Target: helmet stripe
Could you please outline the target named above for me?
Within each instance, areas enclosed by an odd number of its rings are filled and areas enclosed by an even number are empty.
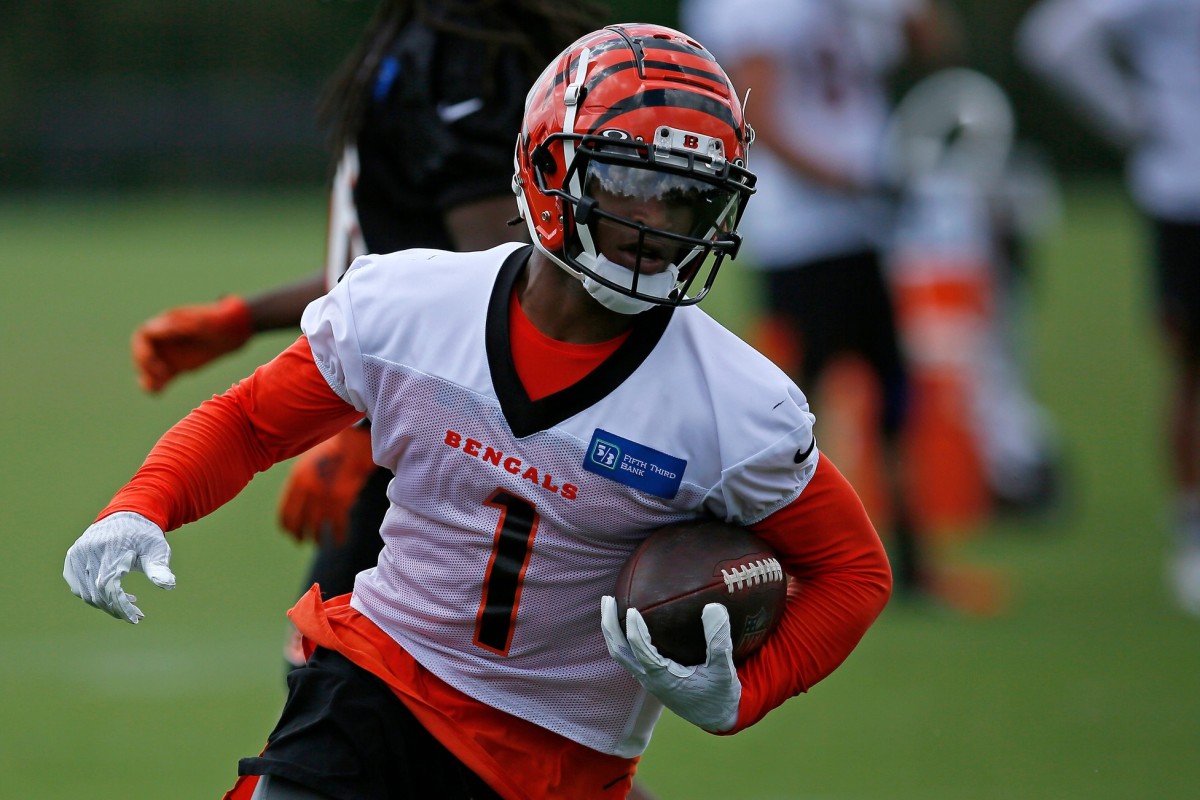
[[[623,98],[612,104],[607,112],[593,123],[591,132],[593,133],[606,127],[610,121],[625,114],[645,108],[684,108],[702,112],[719,119],[735,131],[735,135],[741,140],[743,133],[733,115],[728,104],[693,91],[669,88],[649,90]]]
[[[672,62],[656,61],[646,61],[644,67],[660,70],[665,73],[672,73],[693,78],[702,78],[712,83],[715,88],[728,91],[728,83],[722,74],[696,67],[689,67]],[[635,64],[631,60],[607,66],[594,73],[589,79],[587,84],[590,89],[615,74],[627,70],[635,68]]]
[[[686,53],[695,57],[715,64],[716,60],[708,51],[699,46],[692,46],[671,40],[660,39],[656,37],[642,38],[642,45],[645,50],[663,50]]]
[[[659,50],[685,53],[694,56],[699,63],[695,66],[687,66],[673,61],[657,60],[647,60],[642,63],[643,69],[656,69],[666,73],[673,73],[706,79],[722,89],[728,89],[727,77],[721,72],[705,68],[709,66],[717,66],[715,59],[705,50],[659,39],[640,39],[643,50]],[[628,69],[635,69],[638,65],[635,57],[601,68],[588,81],[589,88],[613,74]],[[614,50],[628,49],[626,44],[620,37],[599,43],[589,51],[591,60],[597,62],[604,61],[599,57]],[[547,98],[556,86],[566,83],[576,68],[577,58],[568,59],[554,75],[554,79],[547,88]]]

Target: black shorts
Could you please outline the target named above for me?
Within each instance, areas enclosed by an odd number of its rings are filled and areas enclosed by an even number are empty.
[[[447,750],[419,722],[384,682],[357,666],[338,653],[318,647],[306,665],[288,673],[289,694],[280,718],[262,755],[239,761],[238,775],[277,775],[338,800],[391,800],[403,798],[433,798],[490,800],[499,796]]]
[[[873,252],[863,253],[811,262],[788,269],[767,271],[766,305],[773,315],[787,319],[797,332],[802,358],[801,375],[796,376],[802,387],[815,387],[826,368],[839,356],[856,355],[864,359],[877,377],[884,396],[883,425],[885,431],[894,432],[899,426],[907,404],[907,378],[900,346],[891,291],[886,281],[879,255]]]
[[[1158,303],[1164,324],[1175,334],[1191,360],[1200,360],[1200,222],[1174,222],[1159,219],[1153,221]]]

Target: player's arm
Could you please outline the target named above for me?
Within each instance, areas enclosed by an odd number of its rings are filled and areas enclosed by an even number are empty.
[[[456,250],[466,252],[489,249],[505,242],[527,241],[525,225],[508,225],[509,221],[514,217],[512,195],[507,194],[462,203],[444,212],[443,221]]]
[[[1074,0],[1050,0],[1034,7],[1019,24],[1016,36],[1016,52],[1022,63],[1032,72],[1079,107],[1095,127],[1117,147],[1128,147],[1142,136],[1145,125],[1145,114],[1139,103],[1139,94],[1119,65],[1103,18],[1091,4]]]
[[[224,393],[200,405],[162,436],[132,480],[120,490],[100,516],[117,511],[137,511],[168,531],[206,515],[234,497],[256,473],[303,452],[361,418],[363,414],[335,394],[315,364],[306,337],[302,337],[281,354]]]
[[[315,364],[305,337],[232,388],[198,407],[164,434],[130,482],[123,487],[68,553],[63,574],[74,593],[87,602],[134,623],[142,616],[119,582],[132,568],[146,571],[161,587],[174,583],[166,564],[170,554],[163,533],[210,513],[240,492],[256,473],[300,453],[362,418],[362,412],[337,396]]]
[[[789,698],[807,690],[835,670],[844,661],[883,609],[891,593],[891,574],[884,548],[856,493],[834,464],[822,453],[813,478],[796,501],[749,528],[774,547],[791,580],[784,612],[777,627],[761,648],[737,667],[742,690],[737,722],[728,734],[748,727]]]
[[[891,593],[891,573],[883,547],[856,493],[834,465],[822,455],[812,478],[798,499],[750,528],[774,547],[791,581],[781,620],[763,646],[737,667],[733,664],[729,616],[724,606],[715,602],[704,607],[701,620],[708,653],[703,665],[685,666],[661,655],[654,646],[644,621],[636,609],[629,609],[624,623],[619,619],[614,597],[604,596],[601,603],[601,626],[609,654],[675,714],[710,732],[728,734],[749,727],[778,705],[822,680],[843,662],[882,610]]]
[[[324,271],[246,298],[236,295],[229,295],[216,302],[171,308],[146,321],[135,330],[131,340],[131,348],[141,387],[150,392],[159,392],[180,373],[196,369],[223,355],[241,348],[255,333],[297,327],[304,308],[325,292]]]
[[[255,333],[299,327],[301,317],[307,305],[325,293],[327,289],[324,268],[296,281],[276,287],[259,294],[248,297],[246,301]]]

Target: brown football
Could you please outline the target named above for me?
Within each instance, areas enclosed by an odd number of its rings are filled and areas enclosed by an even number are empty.
[[[760,646],[777,623],[785,602],[787,581],[774,550],[750,531],[718,520],[707,519],[666,526],[653,531],[631,555],[619,574],[615,593],[621,621],[630,606],[640,611],[656,648],[663,655],[687,666],[705,663],[706,648],[700,612],[707,603],[720,602],[729,610],[735,662],[743,660]]]

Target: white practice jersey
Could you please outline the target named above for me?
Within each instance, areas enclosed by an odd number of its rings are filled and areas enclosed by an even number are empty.
[[[748,57],[766,55],[779,65],[777,105],[771,111],[793,135],[798,149],[866,182],[880,175],[881,142],[889,111],[886,77],[905,56],[904,21],[914,5],[914,0],[684,0],[680,8],[684,30],[698,39],[727,68]],[[874,249],[882,243],[886,218],[880,198],[835,191],[806,181],[786,166],[761,142],[751,147],[747,165],[758,177],[757,190],[739,226],[757,265],[769,269]],[[758,102],[752,86],[737,86],[742,93],[749,90],[745,117],[753,125]]]
[[[1033,68],[1071,95],[1092,114],[1092,122],[1118,142],[1132,147],[1127,167],[1131,192],[1140,206],[1154,216],[1185,221],[1200,221],[1200,0],[1050,0],[1034,7],[1018,31],[1019,52]]]
[[[328,296],[310,304],[302,320],[315,360],[334,391],[370,417],[375,460],[394,471],[382,534],[385,545],[376,568],[359,574],[351,602],[429,670],[465,694],[602,752],[628,757],[642,753],[662,707],[607,654],[600,627],[600,597],[614,591],[616,574],[649,529],[706,513],[743,525],[760,520],[799,497],[817,467],[813,420],[803,394],[780,370],[697,308],[657,309],[640,314],[632,334],[599,369],[560,393],[532,402],[525,393],[511,359],[507,303],[530,248],[509,243],[479,254],[416,250],[360,258]]]

